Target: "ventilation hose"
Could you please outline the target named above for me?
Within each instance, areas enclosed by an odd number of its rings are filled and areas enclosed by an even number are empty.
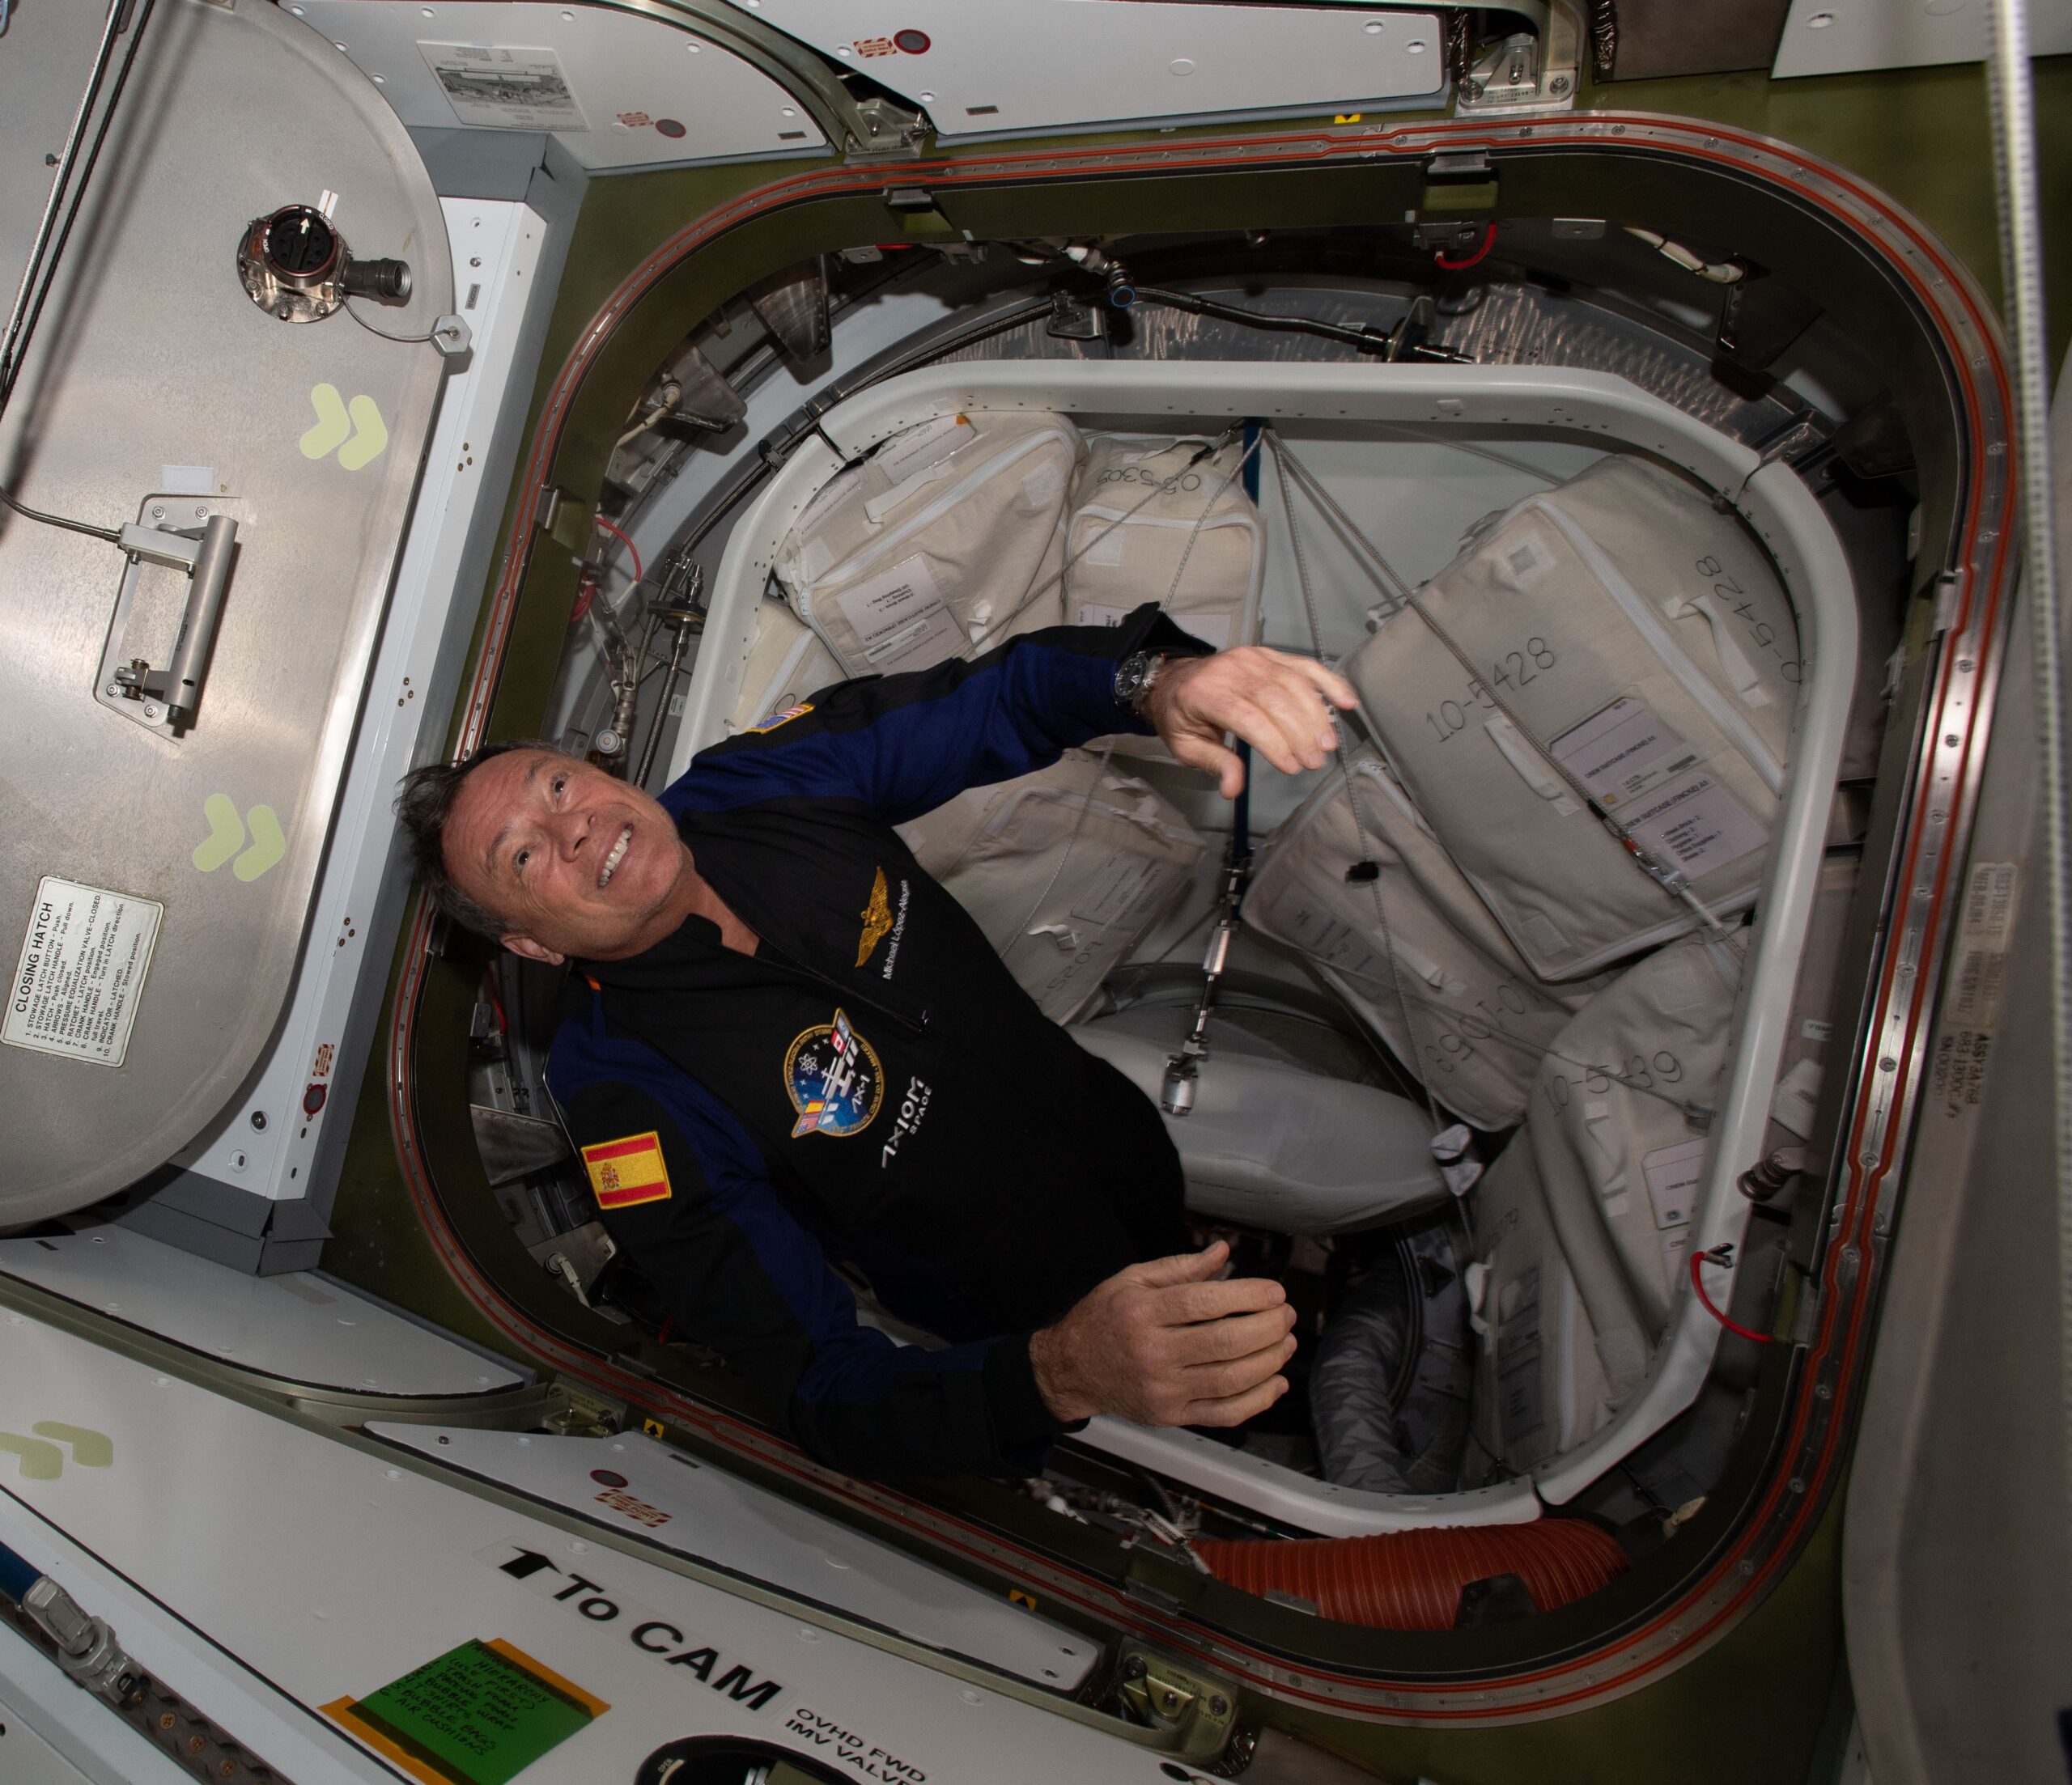
[[[1435,1630],[1456,1627],[1463,1590],[1473,1582],[1507,1574],[1520,1578],[1539,1611],[1552,1610],[1600,1590],[1628,1571],[1628,1559],[1616,1538],[1592,1523],[1574,1518],[1544,1518],[1522,1524],[1417,1529],[1350,1538],[1288,1541],[1195,1540],[1192,1550],[1216,1579],[1257,1596],[1275,1592],[1310,1601],[1327,1619],[1382,1629]]]

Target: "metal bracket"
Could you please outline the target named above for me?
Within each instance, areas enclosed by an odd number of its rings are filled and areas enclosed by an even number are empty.
[[[856,115],[868,139],[854,143],[847,158],[850,161],[918,158],[932,128],[922,112],[905,109],[882,95],[865,99],[856,104]]]
[[[138,1670],[104,1619],[87,1614],[57,1581],[46,1575],[37,1579],[19,1601],[22,1610],[57,1646],[59,1666],[83,1688],[111,1704],[124,1704],[134,1686]]]
[[[146,497],[137,522],[121,528],[120,547],[127,558],[96,682],[96,702],[147,730],[176,739],[191,726],[203,690],[236,553],[238,523],[220,502],[179,496]],[[174,570],[185,580],[186,591],[177,626],[156,650],[160,663],[151,662],[130,634],[142,568],[147,565]],[[166,524],[177,519],[195,524],[179,529]]]
[[[1136,1721],[1177,1737],[1174,1752],[1198,1764],[1216,1761],[1236,1747],[1249,1757],[1250,1743],[1239,1737],[1237,1690],[1231,1682],[1199,1671],[1146,1645],[1132,1642],[1123,1644],[1118,1662],[1117,1694],[1126,1712]]]
[[[469,324],[458,314],[448,314],[438,318],[429,333],[429,340],[440,354],[448,359],[456,358],[468,351],[472,341],[472,333]]]
[[[1552,0],[1544,7],[1516,4],[1509,8],[1533,19],[1539,32],[1515,32],[1478,45],[1456,89],[1456,112],[1465,115],[1552,112],[1573,108],[1578,87],[1582,36],[1579,15],[1569,0]]]

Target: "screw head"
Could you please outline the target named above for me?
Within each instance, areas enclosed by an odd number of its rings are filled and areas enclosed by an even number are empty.
[[[1227,1715],[1229,1708],[1228,1700],[1219,1694],[1211,1698],[1208,1708],[1214,1717],[1221,1718]]]
[[[1121,1671],[1124,1678],[1133,1681],[1143,1677],[1146,1671],[1146,1664],[1142,1656],[1131,1656],[1125,1660]]]
[[[1549,91],[1552,95],[1560,96],[1566,95],[1572,84],[1568,76],[1557,74],[1549,83]]]

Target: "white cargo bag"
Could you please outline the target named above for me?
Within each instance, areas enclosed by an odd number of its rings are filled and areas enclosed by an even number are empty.
[[[767,600],[758,604],[755,637],[744,666],[741,690],[726,726],[728,736],[752,728],[805,702],[811,693],[844,680],[844,672],[820,639],[780,602]]]
[[[1493,1473],[1491,1459],[1517,1473],[1573,1449],[1608,1422],[1614,1407],[1588,1317],[1553,1228],[1526,1135],[1518,1134],[1470,1195],[1474,1259],[1465,1273],[1471,1326],[1479,1342],[1472,1395],[1467,1486],[1482,1485]]]
[[[1717,1109],[1747,932],[1722,942],[1709,933],[1688,937],[1640,962],[1593,999],[1560,1036],[1540,1071],[1526,1124],[1553,1225],[1594,1327],[1615,1402],[1632,1392],[1665,1328],[1680,1275],[1687,1270],[1689,1232],[1710,1156],[1707,1126]]]
[[[1791,608],[1773,570],[1743,524],[1674,475],[1635,459],[1615,459],[1505,512],[1419,595],[1420,607],[1395,612],[1343,667],[1415,803],[1538,977],[1579,978],[1689,930],[1698,920],[1688,904],[1650,877],[1582,801],[1548,753],[1716,913],[1736,910],[1753,901],[1777,798],[1799,672]],[[1433,625],[1469,659],[1465,668]]]
[[[1198,1065],[1194,1106],[1186,1117],[1163,1118],[1182,1163],[1187,1207],[1205,1218],[1290,1234],[1323,1235],[1368,1228],[1444,1201],[1449,1194],[1431,1150],[1431,1126],[1423,1110],[1399,1095],[1323,1074],[1224,1017],[1216,1017],[1208,1031],[1209,1056]],[[1192,1005],[1140,1004],[1073,1027],[1075,1041],[1118,1069],[1156,1103],[1161,1098],[1167,1064],[1192,1025]]]
[[[1082,751],[1070,751],[1051,767],[1003,784],[970,789],[929,814],[898,828],[918,860],[974,917],[1020,983],[1054,1021],[1066,1022],[1096,996],[1105,977],[1189,888],[1206,844],[1182,816],[1144,784]]]
[[[1113,625],[1145,601],[1161,602],[1174,623],[1216,650],[1253,642],[1256,634],[1264,559],[1262,519],[1238,476],[1242,450],[1234,443],[1197,464],[1189,462],[1207,442],[1190,439],[1169,443],[1102,435],[1093,439],[1077,483],[1068,527],[1065,618],[1072,625]]]
[[[1064,417],[1040,412],[940,417],[889,439],[864,463],[839,473],[805,507],[772,565],[794,612],[823,639],[847,676],[918,670],[997,644],[1013,635],[1061,621],[1064,519],[1070,482],[1083,451],[1077,430]]]
[[[1590,994],[1588,985],[1550,985],[1537,980],[1371,749],[1352,752],[1344,775],[1334,765],[1300,807],[1280,824],[1259,853],[1242,917],[1248,927],[1301,954],[1449,1109],[1480,1128],[1501,1128],[1520,1121],[1543,1051]],[[1347,873],[1364,859],[1378,867],[1377,880],[1348,880]],[[1346,791],[1349,778],[1366,834],[1360,834]],[[1391,961],[1402,969],[1401,992]]]

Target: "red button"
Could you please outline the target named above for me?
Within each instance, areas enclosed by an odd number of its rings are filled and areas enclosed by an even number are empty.
[[[627,1478],[612,1470],[601,1469],[591,1471],[591,1479],[605,1487],[614,1489],[624,1489],[627,1485]]]
[[[931,47],[931,40],[926,33],[915,29],[904,29],[894,33],[893,41],[898,49],[910,54],[925,53]]]

